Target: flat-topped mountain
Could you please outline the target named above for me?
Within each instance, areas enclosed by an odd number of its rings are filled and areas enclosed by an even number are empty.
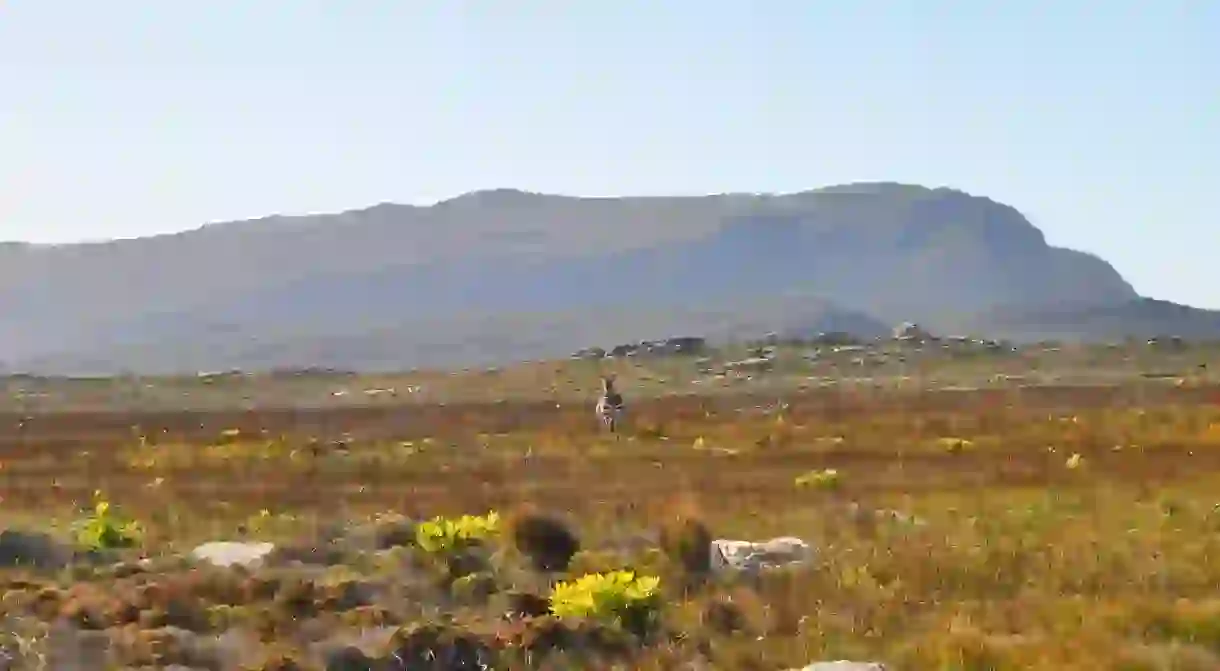
[[[952,189],[869,182],[783,195],[730,194],[695,197],[579,198],[502,189],[474,192],[427,207],[389,204],[329,215],[281,216],[209,225],[174,235],[57,246],[0,243],[0,345],[11,368],[44,371],[157,371],[321,365],[348,368],[470,365],[563,354],[585,346],[685,334],[725,337],[770,331],[800,333],[845,329],[874,336],[899,321],[966,326],[996,338],[1031,330],[1048,314],[1060,333],[1087,338],[1120,338],[1127,324],[1122,314],[1141,298],[1111,265],[1088,253],[1049,246],[1041,232],[1012,207]],[[1204,311],[1167,313],[1153,328],[1171,334],[1180,324],[1212,324]]]

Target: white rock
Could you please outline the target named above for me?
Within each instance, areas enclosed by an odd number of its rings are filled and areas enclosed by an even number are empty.
[[[259,543],[249,542],[231,542],[217,541],[203,544],[195,548],[191,553],[192,558],[201,561],[206,561],[220,567],[227,567],[235,565],[240,565],[251,568],[261,565],[263,561],[275,548],[274,544],[266,542]]]
[[[762,542],[722,539],[711,541],[711,559],[712,569],[717,572],[732,571],[756,571],[766,568],[775,568],[780,566],[805,564],[813,559],[814,552],[810,545],[800,538],[790,537],[779,537]]]
[[[881,663],[873,662],[856,662],[842,660],[830,662],[816,662],[800,669],[794,669],[791,671],[888,671],[888,667]]]

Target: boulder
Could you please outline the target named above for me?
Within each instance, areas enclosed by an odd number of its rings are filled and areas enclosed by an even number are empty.
[[[881,663],[873,662],[858,662],[839,660],[840,661],[822,662],[816,662],[800,669],[794,669],[790,671],[888,671],[888,667]]]
[[[793,537],[780,537],[761,542],[721,539],[713,540],[711,546],[711,565],[714,572],[739,571],[754,572],[767,568],[774,568],[790,565],[799,565],[807,563],[813,559],[814,552],[811,546],[802,539]]]
[[[903,341],[926,342],[934,339],[934,336],[928,331],[916,323],[910,322],[905,322],[893,329],[893,339]]]
[[[254,568],[261,565],[265,559],[275,548],[274,543],[262,542],[236,542],[219,541],[201,544],[191,551],[191,556],[198,561],[205,561],[220,567],[227,567],[239,565],[249,568]]]

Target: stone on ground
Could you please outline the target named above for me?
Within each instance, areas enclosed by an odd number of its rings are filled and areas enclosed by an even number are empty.
[[[218,541],[201,544],[191,552],[191,556],[198,561],[205,561],[220,567],[228,567],[239,565],[249,568],[260,566],[264,560],[275,548],[274,543],[264,542],[236,542]]]
[[[790,537],[780,537],[761,542],[723,539],[712,540],[711,554],[712,569],[717,572],[741,571],[754,572],[764,569],[805,564],[812,560],[814,552],[810,545],[800,538]]]

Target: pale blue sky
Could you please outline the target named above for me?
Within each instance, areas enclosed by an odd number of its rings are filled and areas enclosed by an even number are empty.
[[[687,194],[732,191],[794,191],[846,181],[880,180],[954,186],[1017,206],[1057,244],[1090,250],[1112,261],[1143,293],[1220,309],[1220,219],[1212,190],[1220,190],[1220,1],[1025,1],[635,0],[357,0],[324,2],[303,0],[0,0],[0,239],[55,241],[135,236],[281,212],[335,211],[387,201],[424,203],[480,188],[507,187],[578,195]]]

